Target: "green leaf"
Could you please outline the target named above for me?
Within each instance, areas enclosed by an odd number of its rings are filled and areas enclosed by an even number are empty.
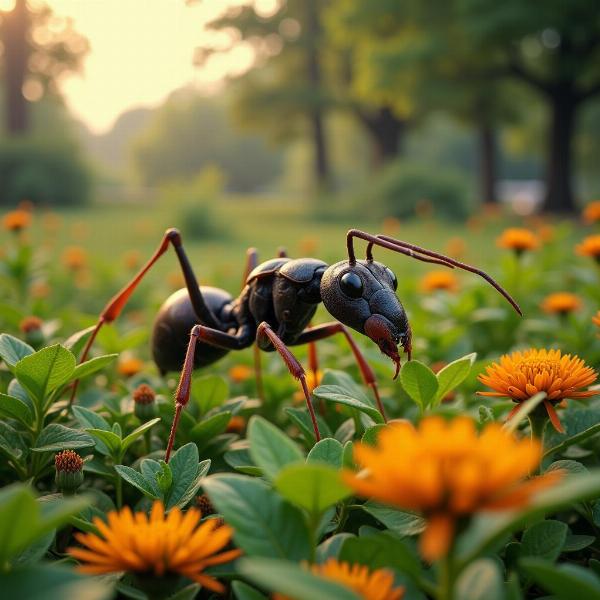
[[[109,431],[111,430],[110,424],[100,415],[91,410],[81,406],[73,406],[72,410],[75,417],[79,423],[83,428],[91,428]]]
[[[307,457],[307,462],[319,462],[327,464],[339,469],[342,467],[342,463],[344,448],[338,440],[331,438],[326,438],[319,441],[310,451]]]
[[[503,578],[498,563],[491,559],[487,558],[482,558],[468,565],[461,574],[456,583],[456,597],[462,600],[505,600]]]
[[[202,416],[213,408],[222,404],[226,401],[229,395],[229,389],[227,381],[224,378],[217,375],[207,375],[194,378],[191,388],[191,396],[198,406]]]
[[[204,419],[195,425],[190,432],[190,437],[195,443],[201,451],[211,439],[225,431],[232,415],[228,410],[224,412],[220,412]]]
[[[110,354],[92,358],[81,364],[77,365],[75,369],[71,375],[69,380],[80,379],[100,370],[115,360],[118,356],[118,354]]]
[[[459,537],[456,547],[456,555],[458,559],[465,563],[471,562],[476,557],[494,548],[505,536],[522,527],[535,518],[542,518],[546,515],[552,514],[564,508],[569,509],[576,503],[600,497],[600,469],[595,469],[588,473],[569,476],[566,486],[563,481],[533,496],[528,506],[518,511],[506,511],[499,513],[483,513],[473,519],[469,528]]]
[[[5,563],[22,552],[33,542],[67,522],[70,516],[77,514],[89,504],[89,499],[84,496],[79,496],[65,499],[52,503],[41,503],[36,500],[31,489],[27,486],[22,484],[14,484],[0,490],[0,545],[0,565]]]
[[[94,446],[94,440],[85,432],[78,430],[69,428],[59,424],[50,424],[43,429],[36,442],[36,447],[30,449],[34,452],[56,452],[67,449],[74,449],[89,448]]]
[[[133,486],[140,491],[146,496],[153,499],[159,499],[161,496],[157,494],[150,483],[146,479],[144,476],[134,469],[125,465],[116,465],[115,470],[122,479]]]
[[[103,600],[111,598],[113,594],[112,586],[107,581],[78,574],[73,571],[62,566],[50,565],[38,565],[21,568],[0,575],[0,588],[4,598],[35,600],[64,600],[68,599]]]
[[[267,596],[264,595],[257,590],[246,584],[240,581],[233,581],[232,586],[236,600],[268,600]]]
[[[239,561],[238,568],[242,574],[255,583],[272,591],[292,597],[296,600],[361,600],[358,595],[346,587],[312,574],[307,569],[296,564],[281,560],[270,559],[244,558]]]
[[[76,356],[78,356],[80,352],[96,327],[96,325],[93,325],[85,329],[79,331],[71,335],[63,344],[64,347],[70,351]]]
[[[600,409],[594,408],[589,408],[585,409],[574,409],[568,410],[561,415],[561,422],[565,430],[564,435],[552,429],[548,428],[544,439],[545,447],[544,456],[550,455],[563,452],[567,448],[572,445],[581,443],[592,436],[600,432]]]
[[[320,514],[326,509],[349,495],[352,491],[343,481],[339,470],[328,465],[317,463],[308,463],[304,464],[292,464],[285,467],[278,474],[274,482],[276,489],[287,499],[296,505],[306,509],[314,515]]]
[[[347,389],[338,385],[321,385],[313,390],[313,395],[317,398],[331,402],[348,406],[366,414],[372,418],[377,423],[383,423],[383,417],[377,408],[371,403],[370,399],[361,392],[359,395],[354,392],[351,396]]]
[[[15,375],[21,384],[29,393],[40,407],[50,393],[68,381],[76,366],[76,360],[72,353],[60,345],[56,344],[22,358],[15,366]]]
[[[56,532],[53,528],[52,530],[43,535],[13,558],[11,562],[13,567],[26,565],[38,562],[43,558],[54,540]]]
[[[401,511],[369,501],[362,505],[362,509],[374,517],[392,531],[402,536],[413,536],[423,532],[426,525],[425,519],[413,513]]]
[[[381,430],[387,426],[384,424],[377,424],[367,429],[362,437],[361,442],[373,446],[375,446],[377,443],[378,436]]]
[[[142,424],[129,434],[122,440],[121,447],[122,452],[126,451],[128,447],[132,444],[146,432],[159,422],[161,421],[160,416]]]
[[[340,552],[345,541],[355,537],[352,533],[339,533],[328,538],[317,547],[317,555],[316,562],[320,564],[325,562],[330,558],[338,559]]]
[[[300,408],[288,407],[283,410],[300,430],[308,445],[312,446],[316,443],[316,439],[311,419],[307,408]],[[332,433],[331,430],[323,418],[317,414],[316,417],[320,434],[324,437],[331,437]]]
[[[600,598],[600,579],[592,571],[573,564],[565,564],[557,565],[551,562],[538,558],[525,558],[520,561],[520,567],[535,580],[540,587],[548,591],[561,600],[571,600],[575,598]]]
[[[4,394],[0,394],[0,415],[7,418],[15,419],[26,426],[30,426],[33,420],[33,415],[28,405],[18,398]]]
[[[259,416],[253,416],[248,423],[247,438],[250,444],[250,455],[255,465],[261,468],[265,475],[270,479],[274,479],[282,468],[288,464],[304,460],[304,455],[298,446],[284,433],[265,419]]]
[[[6,456],[10,460],[17,463],[27,455],[29,450],[21,434],[7,423],[1,420],[0,421],[0,452]]]
[[[169,466],[172,473],[173,481],[170,492],[168,496],[167,509],[170,509],[176,506],[183,506],[189,502],[197,490],[200,486],[200,480],[204,477],[210,466],[210,460],[199,463],[199,456],[197,446],[193,443],[188,443],[177,450],[170,459]]]
[[[433,402],[435,406],[451,391],[463,382],[470,372],[473,364],[476,358],[476,353],[472,353],[456,360],[450,363],[438,372],[436,376],[438,384],[438,388]]]
[[[212,503],[223,516],[226,522],[235,529],[234,538],[236,545],[251,555],[278,558],[285,558],[296,561],[310,559],[312,543],[303,514],[260,480],[240,475],[220,474],[206,478],[203,483],[203,488],[210,498]]]
[[[166,462],[161,460],[159,463],[160,465],[160,470],[155,475],[157,484],[163,495],[166,496],[169,492],[172,486],[173,480],[173,476],[172,471],[170,467]]]
[[[588,469],[581,463],[577,461],[571,460],[559,460],[554,462],[549,465],[545,472],[560,471],[564,471],[568,474],[578,474],[587,473]]]
[[[9,368],[13,367],[23,358],[34,353],[34,349],[29,345],[15,337],[8,334],[0,334],[0,358],[2,358]]]
[[[196,476],[189,485],[187,489],[177,499],[170,495],[168,506],[169,509],[176,506],[181,507],[179,508],[186,506],[196,496],[199,489],[203,483],[205,477],[209,471],[211,464],[211,459],[203,460],[198,464],[197,469]]]
[[[389,532],[380,532],[372,535],[357,537],[352,537],[344,541],[339,556],[339,561],[367,565],[370,570],[382,568],[393,568],[408,575],[415,580],[419,580],[424,575],[420,560],[413,547]]]
[[[562,550],[566,540],[568,531],[568,527],[564,522],[553,520],[544,520],[533,525],[524,531],[522,538],[521,556],[534,556],[553,561],[558,558]]]
[[[400,372],[400,381],[405,391],[414,402],[423,410],[433,401],[436,396],[438,389],[438,380],[433,372],[427,366],[417,360],[412,360],[404,364]]]
[[[90,428],[85,430],[95,438],[101,442],[107,448],[109,455],[118,456],[121,452],[121,447],[122,441],[120,436],[111,431],[106,431],[102,429]],[[97,448],[102,452],[101,447]]]
[[[503,428],[510,433],[514,433],[517,429],[522,421],[526,419],[536,408],[539,405],[544,401],[547,395],[546,392],[541,391],[532,396],[519,405],[519,410],[504,424]]]
[[[595,542],[596,538],[590,535],[576,535],[568,534],[566,540],[562,549],[562,552],[575,552],[579,551],[588,547]]]

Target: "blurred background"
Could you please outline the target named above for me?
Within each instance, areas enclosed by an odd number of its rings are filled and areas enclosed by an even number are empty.
[[[407,218],[424,211],[461,221],[484,204],[503,203],[521,215],[543,210],[569,214],[600,192],[600,10],[595,0],[529,2],[481,0],[188,0],[0,0],[2,63],[2,139],[0,145],[0,204],[9,207],[25,199],[43,207],[103,202],[114,204],[167,202],[209,206],[229,195],[274,198],[280,203],[302,203],[333,217],[342,210],[346,215]]]

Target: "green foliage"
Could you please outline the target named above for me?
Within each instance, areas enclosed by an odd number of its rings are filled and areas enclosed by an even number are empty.
[[[25,139],[20,140],[4,140],[0,146],[0,205],[13,206],[26,199],[43,206],[76,205],[84,204],[88,199],[90,191],[90,178],[86,165],[82,162],[79,152],[68,145],[50,142]]]
[[[412,218],[424,212],[430,212],[442,218],[460,220],[466,218],[471,210],[471,202],[468,187],[463,176],[459,172],[448,169],[443,169],[401,161],[396,161],[387,166],[361,194],[361,204],[368,196],[371,209],[381,217],[392,216],[401,219]]]

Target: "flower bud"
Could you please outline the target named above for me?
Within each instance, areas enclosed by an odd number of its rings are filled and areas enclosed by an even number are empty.
[[[43,345],[45,338],[42,329],[43,321],[39,318],[35,316],[28,316],[21,320],[19,327],[25,338],[26,342],[35,347]]]
[[[55,454],[55,464],[56,474],[55,479],[57,487],[62,493],[66,495],[73,494],[80,486],[84,481],[83,469],[84,461],[74,450],[65,450]]]
[[[141,384],[133,391],[134,409],[134,413],[143,423],[155,417],[157,413],[155,400],[156,396],[154,390],[148,384]]]

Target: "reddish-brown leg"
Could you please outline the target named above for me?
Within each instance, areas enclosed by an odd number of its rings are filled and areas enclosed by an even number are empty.
[[[165,462],[169,461],[182,411],[189,402],[191,384],[194,367],[194,361],[197,342],[201,341],[217,347],[229,350],[240,350],[249,346],[254,338],[254,334],[248,331],[240,335],[233,335],[201,325],[196,325],[192,328],[180,379],[175,394],[175,412],[165,455]]]
[[[146,274],[151,268],[166,251],[171,244],[177,255],[184,277],[192,305],[199,320],[211,327],[218,328],[219,324],[216,318],[206,305],[199,289],[197,281],[183,247],[180,232],[175,229],[168,229],[165,233],[160,245],[152,256],[128,284],[121,289],[117,294],[110,299],[100,314],[96,325],[82,351],[79,362],[84,362],[97,335],[104,324],[112,322],[119,316],[133,292]],[[73,384],[70,403],[74,401],[78,386],[78,379]]]
[[[354,340],[347,329],[342,323],[337,322],[333,322],[306,329],[293,345],[299,345],[307,343],[313,343],[339,333],[344,335],[353,353],[358,365],[363,380],[365,384],[372,389],[378,408],[385,422],[387,422],[387,418],[385,412],[383,404],[380,397],[376,379],[373,371]]]
[[[267,337],[275,349],[283,359],[291,375],[300,382],[304,395],[313,426],[316,440],[319,441],[321,438],[316,417],[310,396],[303,367],[292,353],[272,329],[268,323],[262,322],[258,327],[256,336],[257,341],[262,338]]]

